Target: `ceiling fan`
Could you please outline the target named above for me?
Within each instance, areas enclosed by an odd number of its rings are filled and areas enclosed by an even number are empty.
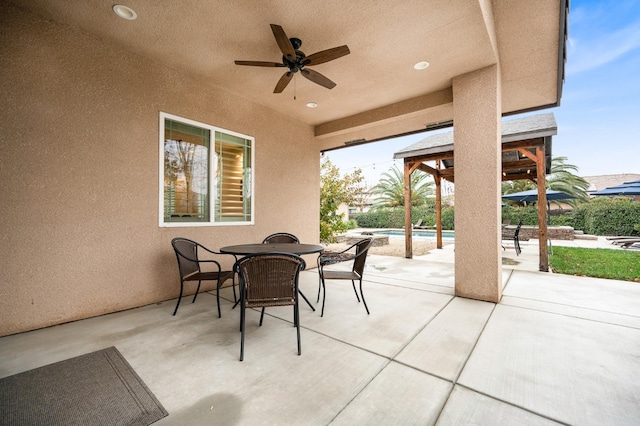
[[[289,83],[295,73],[299,72],[307,79],[326,88],[331,89],[337,84],[315,70],[305,68],[305,67],[321,64],[341,57],[350,53],[348,46],[345,45],[325,50],[306,56],[302,51],[298,50],[302,44],[301,40],[297,38],[288,38],[282,27],[271,23],[271,28],[279,47],[283,54],[282,63],[275,62],[253,61],[244,61],[236,60],[234,64],[239,65],[266,67],[285,67],[290,69],[284,73],[276,85],[273,93],[281,93]]]

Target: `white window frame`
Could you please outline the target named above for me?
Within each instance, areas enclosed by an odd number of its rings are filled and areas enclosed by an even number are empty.
[[[159,115],[159,166],[158,173],[159,177],[158,184],[159,192],[158,221],[159,227],[200,227],[223,226],[242,226],[255,224],[255,138],[250,136],[179,116],[167,113],[161,111]],[[210,222],[164,222],[164,183],[165,185],[164,167],[165,119],[176,121],[189,125],[203,128],[211,132],[211,143],[209,160],[209,164],[212,164],[215,151],[215,133],[219,132],[251,141],[251,156],[250,161],[251,167],[250,192],[251,204],[250,209],[251,221],[215,221],[215,205],[217,198],[216,190],[214,185],[215,173],[209,172],[209,184],[210,192],[208,195],[210,218]]]

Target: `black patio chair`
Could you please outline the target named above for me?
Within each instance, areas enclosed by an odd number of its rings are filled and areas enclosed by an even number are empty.
[[[364,296],[362,288],[362,281],[365,264],[368,251],[372,244],[374,239],[370,237],[361,240],[357,242],[340,252],[323,252],[318,258],[319,285],[317,301],[319,301],[321,287],[323,291],[323,298],[321,316],[323,317],[326,294],[325,280],[351,280],[354,292],[359,303],[362,296],[362,300],[368,315],[369,311]],[[344,262],[349,262],[353,262],[351,270],[347,271],[339,270],[325,269],[326,266],[333,265]],[[355,280],[359,280],[360,296],[358,294],[355,284]]]
[[[176,306],[173,315],[176,315],[181,299],[183,293],[185,281],[198,281],[198,285],[192,301],[193,304],[197,297],[202,281],[210,280],[217,281],[216,291],[218,315],[221,317],[220,303],[220,289],[223,283],[228,279],[232,279],[232,284],[235,302],[237,299],[235,285],[235,272],[232,270],[223,270],[220,263],[214,259],[209,259],[209,257],[216,257],[231,256],[234,260],[228,259],[235,264],[237,258],[235,255],[216,252],[211,250],[196,242],[185,238],[178,237],[173,239],[171,243],[176,255],[179,267],[180,281],[180,292]],[[211,265],[212,271],[201,271],[201,264]],[[207,259],[200,259],[198,255],[201,254],[206,254]]]
[[[300,243],[299,239],[295,235],[288,233],[275,233],[268,236],[263,240],[263,244],[274,243]]]
[[[518,257],[521,252],[521,250],[519,242],[519,235],[522,224],[522,221],[520,221],[516,228],[514,232],[503,231],[502,234],[502,240],[513,240],[514,244],[514,247],[517,255]],[[507,250],[506,249],[503,244],[503,250]]]
[[[244,347],[246,312],[246,308],[261,308],[260,327],[262,324],[266,307],[285,306],[293,306],[294,314],[294,325],[297,330],[298,355],[301,355],[298,281],[300,272],[306,267],[305,262],[300,256],[286,253],[259,253],[261,254],[250,255],[238,261],[234,267],[239,276],[241,312],[240,321],[241,340],[240,361],[243,361],[244,353]]]

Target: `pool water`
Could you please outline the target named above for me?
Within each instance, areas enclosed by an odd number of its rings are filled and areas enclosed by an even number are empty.
[[[436,230],[414,230],[411,235],[415,238],[423,238],[436,239]],[[373,234],[376,235],[382,235],[393,236],[404,237],[405,233],[403,230],[384,230],[382,231],[374,231]],[[450,231],[443,231],[442,234],[443,239],[449,239],[453,240],[455,233]]]

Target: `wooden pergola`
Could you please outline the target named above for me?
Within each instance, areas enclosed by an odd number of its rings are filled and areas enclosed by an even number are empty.
[[[552,136],[557,134],[557,127],[553,113],[546,113],[508,121],[502,122],[502,181],[528,179],[536,183],[538,192],[539,244],[540,271],[548,271],[548,259],[546,177],[551,169]],[[411,206],[410,180],[412,174],[416,169],[431,174],[435,180],[436,212],[436,228],[437,248],[442,248],[442,234],[441,205],[442,201],[441,184],[443,179],[455,183],[454,148],[454,140],[453,131],[430,136],[394,154],[394,159],[404,159],[404,190],[405,206]],[[412,220],[410,208],[405,208],[405,258],[412,258]]]

